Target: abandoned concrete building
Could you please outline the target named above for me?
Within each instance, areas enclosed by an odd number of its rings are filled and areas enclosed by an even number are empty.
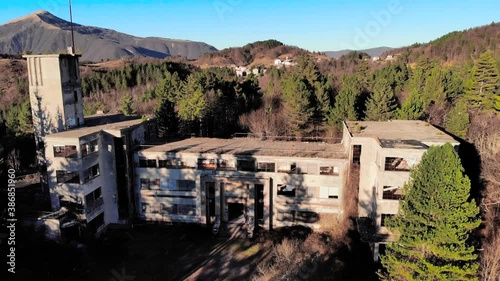
[[[27,55],[31,99],[35,128],[45,166],[46,182],[50,196],[52,211],[60,215],[62,210],[79,210],[78,219],[63,222],[60,229],[84,226],[94,234],[99,235],[111,224],[127,224],[134,220],[172,223],[177,222],[210,225],[217,220],[229,224],[242,217],[252,216],[256,225],[266,229],[297,224],[303,224],[315,229],[322,227],[319,222],[322,215],[343,215],[343,203],[346,199],[345,191],[349,177],[356,171],[358,186],[358,217],[367,219],[374,228],[368,241],[373,245],[374,252],[378,253],[379,243],[384,243],[384,219],[397,213],[404,183],[409,180],[409,170],[419,162],[424,152],[432,145],[459,144],[452,137],[423,121],[347,121],[343,123],[343,135],[340,143],[274,141],[251,138],[218,139],[208,138],[193,138],[157,144],[149,141],[155,137],[155,126],[153,122],[116,115],[106,115],[83,117],[78,55]]]
[[[175,222],[191,222],[210,224],[218,217],[224,222],[230,222],[244,215],[255,216],[256,223],[266,229],[300,223],[305,223],[317,229],[318,214],[341,214],[342,191],[348,167],[347,154],[341,144],[262,141],[254,138],[214,139],[204,138],[192,138],[157,146],[148,147],[136,153],[136,201],[138,217],[147,220]]]

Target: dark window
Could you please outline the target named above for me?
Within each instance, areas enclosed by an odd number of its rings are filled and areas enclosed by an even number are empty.
[[[362,150],[362,146],[360,145],[353,145],[353,163],[356,164],[360,164],[360,159]]]
[[[91,221],[87,224],[92,233],[93,232],[96,233],[100,226],[101,227],[104,223],[104,213],[102,213],[96,217]]]
[[[402,198],[403,197],[402,188],[390,186],[384,186],[383,189],[383,199],[392,200],[398,200]]]
[[[243,160],[237,160],[237,162],[238,170],[242,171],[246,171],[253,172],[255,171],[255,160],[245,160],[241,159]]]
[[[296,186],[289,185],[283,184],[278,184],[277,187],[277,194],[280,195],[290,197],[295,197],[296,195]]]
[[[81,151],[82,157],[98,152],[98,140],[96,139],[85,144],[81,145]]]
[[[103,204],[102,198],[102,194],[101,187],[97,188],[97,189],[85,196],[85,201],[87,214],[88,213],[92,211],[97,208]]]
[[[144,159],[140,158],[139,161],[139,167],[144,168],[156,168],[156,159]]]
[[[186,161],[182,161],[180,160],[176,163],[178,164],[178,168],[181,169],[193,169],[196,167],[188,165]]]
[[[196,186],[196,185],[195,181],[189,180],[177,180],[176,184],[177,190],[182,191],[191,191],[195,190]]]
[[[74,101],[77,102],[78,100],[78,95],[77,91],[74,91],[73,96],[74,94]]]
[[[79,174],[78,172],[60,171],[56,171],[57,184],[58,183],[80,183]]]
[[[381,226],[386,226],[387,220],[388,219],[394,217],[394,215],[392,214],[382,214],[381,219]]]
[[[54,153],[54,157],[77,158],[77,150],[76,146],[73,146],[67,145],[65,146],[54,146],[53,149]]]
[[[257,171],[262,172],[275,172],[275,163],[265,162],[258,162],[257,165]]]
[[[385,170],[388,171],[410,171],[410,167],[408,163],[404,158],[392,157],[386,157],[385,160]]]
[[[159,160],[159,168],[165,168],[176,169],[177,167],[177,165],[176,160],[170,159],[166,160]]]
[[[319,216],[318,213],[309,211],[296,211],[295,217],[295,221],[297,222],[306,223],[314,223],[318,221],[319,220]]]
[[[177,213],[180,215],[195,215],[196,213],[196,205],[188,204],[177,204],[178,208]]]
[[[150,189],[153,190],[159,190],[160,188],[160,179],[153,179],[155,180],[151,180],[150,183]]]
[[[145,178],[140,178],[141,188],[143,190],[148,190],[150,186],[150,180]]]
[[[200,159],[202,158],[198,159],[198,169],[215,170],[216,168],[216,159]]]
[[[339,171],[338,167],[330,166],[321,166],[320,169],[320,175],[334,175],[338,176],[339,175]]]
[[[83,172],[83,182],[85,183],[91,180],[100,175],[99,163],[89,168]]]

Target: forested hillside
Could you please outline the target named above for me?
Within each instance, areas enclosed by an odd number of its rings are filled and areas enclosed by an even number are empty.
[[[248,76],[238,79],[232,69],[220,67],[209,67],[202,69],[188,64],[163,61],[142,63],[132,62],[117,68],[84,69],[82,84],[86,115],[94,114],[97,110],[154,116],[158,119],[161,136],[186,135],[229,137],[234,133],[249,132],[263,138],[272,139],[276,137],[299,140],[319,137],[329,141],[338,141],[342,120],[370,120],[383,121],[393,119],[425,120],[455,136],[463,142],[461,153],[467,174],[471,179],[474,197],[480,204],[484,219],[482,231],[478,235],[482,240],[481,265],[479,271],[484,280],[495,280],[484,277],[499,268],[498,260],[500,239],[500,138],[500,58],[497,47],[499,24],[488,26],[464,32],[454,33],[425,45],[409,47],[394,62],[371,62],[363,53],[352,53],[338,60],[317,60],[314,55],[304,51],[296,54],[294,67],[281,68],[269,67],[263,77]],[[20,136],[30,134],[30,114],[23,74],[7,77],[9,89],[16,89],[20,98],[12,99],[13,106],[1,109],[5,127],[1,135]],[[215,58],[227,59],[232,63],[250,63],[262,52],[287,47],[274,40],[247,45],[242,49],[232,49],[208,55],[205,59]],[[8,97],[2,92],[0,98],[4,100]]]

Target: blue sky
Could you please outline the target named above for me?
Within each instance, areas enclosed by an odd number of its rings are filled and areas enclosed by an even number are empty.
[[[427,42],[452,31],[466,29],[500,21],[500,1],[496,0],[368,0],[351,1],[345,0],[267,0],[172,0],[168,1],[152,0],[121,1],[101,0],[72,0],[74,21],[81,24],[109,28],[141,37],[152,36],[199,41],[203,41],[219,49],[242,45],[259,40],[276,39],[286,44],[298,46],[313,51],[325,51],[345,49],[362,49],[381,46],[399,47],[409,45],[416,42]],[[69,19],[68,0],[4,0],[0,8],[0,23],[40,10],[45,10],[65,19]]]

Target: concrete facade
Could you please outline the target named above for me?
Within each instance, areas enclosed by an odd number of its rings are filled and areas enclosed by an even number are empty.
[[[46,135],[57,132],[77,127],[84,124],[83,107],[82,99],[81,80],[79,69],[79,59],[80,55],[62,54],[55,54],[53,55],[26,55],[22,57],[27,59],[30,99],[32,107],[33,122],[35,130],[35,135],[42,138]]]
[[[384,219],[398,213],[399,207],[399,200],[404,196],[402,187],[410,180],[410,169],[420,162],[423,155],[430,146],[439,145],[450,143],[458,149],[459,142],[426,122],[413,120],[393,120],[385,122],[361,121],[352,121],[344,122],[343,145],[348,152],[350,162],[359,167],[358,217],[370,219],[376,231],[374,240],[390,240],[390,233],[384,225]],[[378,258],[379,243],[371,240],[375,259]]]
[[[200,138],[194,138],[138,151],[135,156],[135,188],[137,212],[139,218],[150,221],[181,222],[191,222],[203,224],[211,224],[217,216],[224,222],[230,222],[243,215],[256,217],[257,224],[266,229],[297,224],[304,224],[314,228],[320,228],[319,221],[321,214],[342,214],[341,206],[347,171],[347,156],[340,145],[310,144],[306,147],[304,143],[296,142],[281,143],[244,138],[227,140]],[[295,146],[293,151],[284,146]],[[313,152],[317,147],[324,150]]]
[[[45,137],[46,143],[46,149],[45,153],[48,166],[48,183],[52,208],[55,211],[71,205],[81,206],[82,211],[79,219],[84,220],[90,225],[96,218],[101,221],[94,230],[99,234],[109,223],[126,223],[133,215],[133,201],[130,194],[133,188],[132,179],[126,180],[131,176],[127,171],[131,163],[132,150],[143,143],[148,139],[146,126],[147,122],[137,119],[99,126],[82,128],[49,135]]]

